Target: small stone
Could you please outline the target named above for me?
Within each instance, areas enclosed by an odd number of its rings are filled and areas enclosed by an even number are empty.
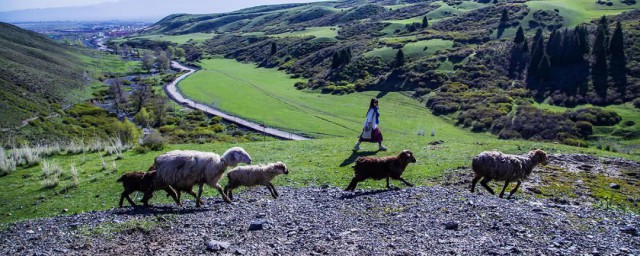
[[[226,249],[230,246],[230,243],[226,242],[219,241],[213,240],[209,240],[211,241],[206,242],[207,250],[215,252],[220,251]]]
[[[542,194],[542,191],[537,188],[533,187],[529,187],[531,188],[527,188],[527,190],[535,194]]]
[[[245,255],[246,253],[246,251],[241,249],[236,249],[234,252],[235,255]]]
[[[70,211],[66,208],[64,208],[62,212],[67,212]]]
[[[610,183],[609,186],[610,188],[615,189],[620,189],[620,185],[615,183]]]
[[[27,230],[26,233],[30,234],[34,234],[36,232],[32,230]]]
[[[625,227],[621,227],[620,230],[621,232],[629,234],[633,236],[638,236],[639,234],[638,230],[634,227],[632,226],[623,226]]]
[[[531,211],[536,212],[542,212],[543,210],[539,208],[535,208]]]
[[[251,231],[259,230],[263,230],[265,224],[268,224],[268,222],[264,220],[256,220],[251,222],[248,230]]]
[[[457,230],[459,226],[459,224],[458,223],[454,221],[450,221],[450,222],[443,223],[443,226],[444,224],[446,230]]]

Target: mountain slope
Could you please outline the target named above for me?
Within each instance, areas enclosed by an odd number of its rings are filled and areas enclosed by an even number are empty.
[[[5,128],[19,125],[21,120],[39,115],[48,115],[52,110],[51,104],[57,103],[62,104],[68,99],[70,90],[83,88],[83,63],[70,49],[34,32],[28,31],[6,23],[0,23],[0,83],[3,89],[0,93],[0,127]]]

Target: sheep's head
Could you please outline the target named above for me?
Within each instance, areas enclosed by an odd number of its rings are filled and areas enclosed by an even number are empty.
[[[408,163],[416,163],[416,160],[412,152],[408,150],[404,150],[399,154],[399,158],[403,160]]]
[[[240,147],[232,147],[225,152],[221,158],[224,159],[228,166],[235,166],[239,164],[240,163],[250,164],[252,160],[248,153],[242,148]]]
[[[540,163],[543,165],[547,165],[548,164],[548,160],[547,155],[543,150],[536,149],[529,152],[529,155],[533,162]]]
[[[280,162],[277,162],[273,164],[273,166],[277,173],[282,174],[287,174],[289,173],[288,169],[284,163]]]

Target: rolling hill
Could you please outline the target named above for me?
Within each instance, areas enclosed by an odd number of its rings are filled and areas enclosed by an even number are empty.
[[[6,23],[0,23],[0,83],[3,89],[0,93],[0,128],[10,128],[20,125],[21,121],[31,117],[46,116],[55,110],[52,104],[58,104],[57,108],[69,101],[72,95],[68,92],[81,89],[87,81],[83,80],[84,70],[84,64],[76,51],[53,41],[40,34],[22,29]]]

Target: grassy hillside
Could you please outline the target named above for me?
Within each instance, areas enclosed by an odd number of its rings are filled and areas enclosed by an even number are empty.
[[[0,83],[3,89],[0,94],[0,128],[9,128],[20,125],[22,120],[33,117],[41,116],[48,116],[54,109],[51,104],[55,103],[63,105],[68,101],[69,91],[75,91],[81,89],[87,82],[83,80],[83,63],[76,55],[73,50],[56,43],[41,35],[34,32],[28,31],[6,23],[0,23]]]

